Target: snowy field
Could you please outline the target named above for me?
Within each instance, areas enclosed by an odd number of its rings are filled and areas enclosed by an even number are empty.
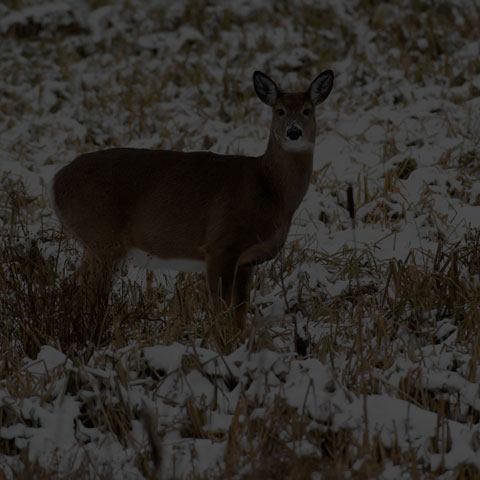
[[[247,0],[233,1],[73,0],[67,1],[9,0],[0,4],[0,387],[0,479],[28,478],[197,479],[216,478],[361,479],[480,478],[480,5],[478,0],[396,0],[384,3],[365,0]],[[63,282],[79,259],[78,246],[64,235],[48,203],[48,185],[56,171],[82,152],[122,146],[260,155],[265,150],[271,112],[254,96],[252,71],[263,70],[287,90],[306,89],[312,79],[328,67],[336,73],[332,95],[317,110],[318,130],[311,187],[298,210],[283,253],[257,269],[247,330],[241,334],[207,313],[202,276],[155,270],[132,264],[125,265],[114,286],[105,340],[91,348],[88,318],[73,311]],[[355,231],[348,213],[346,190],[351,184],[357,208]],[[146,435],[151,426],[160,456]]]

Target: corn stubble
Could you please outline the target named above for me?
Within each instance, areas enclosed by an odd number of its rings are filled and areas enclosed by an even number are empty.
[[[439,235],[436,251],[413,251],[405,260],[377,261],[373,247],[344,248],[334,255],[326,255],[317,247],[306,248],[293,239],[273,262],[257,268],[249,315],[252,328],[240,334],[234,327],[228,314],[217,316],[209,311],[206,290],[198,276],[182,273],[168,291],[149,272],[146,290],[120,276],[107,305],[92,305],[80,297],[70,275],[79,256],[76,248],[59,228],[40,220],[41,228],[33,232],[30,225],[47,216],[45,200],[29,196],[22,182],[3,175],[0,188],[0,221],[4,226],[0,235],[0,346],[1,351],[0,378],[12,398],[38,397],[46,403],[52,394],[47,385],[22,369],[25,357],[35,358],[42,345],[52,345],[69,356],[78,372],[69,371],[67,393],[74,395],[81,390],[103,392],[93,400],[83,399],[79,420],[85,428],[99,427],[136,451],[136,465],[146,478],[157,478],[163,459],[158,446],[165,432],[146,428],[150,441],[139,445],[130,435],[133,420],[153,424],[149,411],[136,411],[123,402],[112,402],[113,392],[119,399],[128,379],[119,362],[114,365],[119,379],[115,386],[85,373],[85,367],[92,358],[105,365],[112,361],[107,351],[117,351],[136,342],[139,350],[147,345],[196,342],[225,356],[247,340],[250,352],[277,348],[275,341],[278,332],[268,328],[262,315],[269,294],[274,291],[284,303],[285,323],[301,313],[311,325],[322,323],[329,331],[320,338],[312,338],[309,330],[295,330],[290,350],[300,357],[309,355],[331,366],[335,376],[352,394],[363,396],[388,391],[394,396],[437,414],[438,425],[428,444],[431,452],[444,455],[452,448],[451,435],[443,419],[453,419],[471,425],[480,421],[480,412],[471,407],[465,414],[445,390],[429,388],[423,380],[419,345],[438,343],[438,322],[450,317],[457,330],[455,349],[469,354],[465,378],[474,383],[480,358],[480,232],[472,229],[461,244],[451,244]],[[227,440],[223,469],[204,476],[192,472],[191,478],[305,479],[317,471],[324,478],[376,478],[387,462],[404,466],[412,478],[436,478],[444,469],[443,460],[436,471],[426,469],[414,448],[401,449],[396,437],[387,448],[378,434],[360,440],[351,430],[334,428],[332,420],[321,423],[296,410],[279,397],[272,405],[263,405],[263,416],[250,416],[256,405],[242,394],[229,430],[215,432],[205,429],[207,411],[215,406],[188,401],[183,425],[170,425],[186,438],[208,438],[214,442]],[[453,86],[463,80],[455,75],[448,47],[434,29],[451,25],[453,16],[447,2],[430,15],[427,27],[415,20],[423,2],[414,2],[400,15],[390,13],[390,4],[377,9],[376,2],[360,0],[358,8],[369,16],[378,48],[398,48],[398,57],[390,60],[402,68],[406,78],[420,84],[429,76],[443,75]],[[145,113],[143,106],[157,103],[169,81],[188,88],[197,77],[215,84],[206,67],[197,64],[194,78],[184,73],[186,67],[179,62],[164,78],[141,78],[142,91],[119,74],[118,83],[124,88],[121,99],[110,93],[108,82],[97,86],[103,95],[84,97],[84,107],[92,113],[118,103],[128,114],[129,140],[157,130],[163,140],[159,148],[198,148],[198,132],[180,126],[176,135]],[[401,195],[401,180],[408,178],[417,165],[408,158],[386,172],[378,188],[373,189],[367,176],[359,177],[351,194],[358,207],[378,202],[360,221],[393,230],[405,214],[391,211],[391,195]],[[347,54],[346,45],[354,41],[351,31],[334,15],[316,15],[308,5],[288,14],[298,16],[298,25],[318,21],[312,30],[303,32],[305,43],[320,45],[325,64]],[[226,70],[222,82],[224,97],[218,112],[223,121],[241,124],[259,120],[235,79],[241,77]],[[348,282],[349,287],[332,297],[320,287],[305,280],[289,281],[299,265],[318,262],[334,277]],[[63,478],[28,458],[28,450],[18,448],[13,440],[0,439],[0,453],[19,457],[23,466],[14,472],[17,479]],[[478,175],[478,152],[444,152],[438,163],[441,168],[456,168],[460,184],[469,186],[469,175]],[[378,372],[386,372],[400,355],[419,363],[417,368],[409,370],[395,388],[379,380]],[[209,14],[200,2],[192,2],[178,22],[192,23],[201,31]],[[314,173],[312,182],[318,190],[339,191],[344,187],[340,179],[326,179],[328,165]],[[84,140],[72,140],[72,148],[79,152],[97,149],[99,140],[92,124]],[[33,421],[4,405],[0,409],[0,427]],[[398,153],[394,131],[388,131],[380,161],[387,162]],[[346,40],[343,47],[317,33],[331,27],[332,17]],[[242,19],[226,9],[219,17],[219,32],[234,25],[242,29]],[[455,469],[453,479],[473,479],[480,477],[476,466],[461,464]],[[337,216],[325,212],[320,220],[329,228],[348,229]],[[163,375],[138,361],[137,376],[159,378]],[[425,48],[415,58],[409,38],[426,37]],[[207,378],[199,358],[193,357],[181,367],[186,371],[196,369]],[[464,16],[464,24],[453,29],[468,38],[474,16]],[[93,471],[84,465],[69,472],[68,479],[84,478]],[[121,145],[120,139],[112,135],[102,138],[102,147]],[[257,11],[258,22],[276,22],[268,10]],[[269,52],[275,47],[260,37],[258,51]],[[480,74],[477,58],[462,75]],[[300,449],[305,440],[317,449],[309,455]],[[245,47],[244,71],[255,55]],[[369,65],[362,53],[353,52],[353,61]],[[339,102],[354,102],[353,95],[347,88]],[[466,188],[449,192],[453,198],[464,199]],[[133,47],[118,37],[119,52]],[[407,100],[399,93],[394,104],[407,105]],[[217,139],[201,137],[206,149]],[[91,8],[103,6],[107,2],[90,0]],[[16,108],[24,112],[31,107],[19,101]],[[407,331],[406,341],[398,341],[398,331]],[[21,154],[26,146],[19,143],[11,148]],[[69,58],[59,55],[67,74]],[[197,105],[209,100],[199,91]],[[36,32],[21,31],[8,34],[28,36]],[[317,66],[306,62],[306,74]],[[347,216],[349,205],[339,197]],[[365,415],[364,428],[367,433],[369,418]],[[54,375],[65,375],[61,366]],[[430,61],[444,55],[444,62]],[[218,48],[216,55],[229,54]],[[355,81],[363,81],[360,70]],[[472,448],[480,449],[480,438]],[[370,103],[379,104],[374,95]]]
[[[298,332],[292,348],[299,355],[311,355],[330,365],[350,392],[360,396],[385,391],[375,371],[385,371],[393,364],[396,354],[417,355],[419,345],[427,340],[435,344],[436,322],[447,317],[452,318],[458,328],[457,348],[471,353],[466,379],[474,381],[480,357],[479,312],[480,285],[473,280],[480,274],[480,232],[472,230],[463,243],[451,244],[439,241],[436,252],[414,252],[404,261],[395,260],[379,263],[367,248],[355,253],[347,250],[335,256],[326,256],[317,251],[301,249],[298,242],[292,242],[272,264],[258,268],[255,285],[257,291],[277,291],[284,300],[286,316],[299,312],[309,316],[311,323],[322,322],[329,326],[331,333],[318,340],[309,339],[308,332]],[[122,277],[106,308],[102,310],[101,329],[93,330],[91,324],[98,324],[97,313],[84,299],[79,298],[68,269],[75,260],[75,249],[59,230],[46,226],[35,234],[29,233],[28,220],[36,211],[21,182],[2,183],[2,212],[13,220],[1,240],[0,299],[1,350],[6,353],[1,368],[2,378],[13,397],[48,396],[49,392],[21,369],[23,357],[34,358],[42,345],[49,344],[64,352],[79,366],[85,365],[98,348],[117,350],[130,344],[133,338],[140,346],[177,341],[187,343],[200,338],[202,345],[227,355],[247,339],[251,350],[276,349],[273,334],[262,323],[262,304],[251,306],[252,331],[240,333],[232,326],[232,318],[215,316],[209,311],[205,288],[199,278],[190,274],[180,274],[172,296],[152,281],[146,292]],[[228,437],[224,471],[216,478],[232,478],[246,468],[244,478],[306,478],[314,471],[323,472],[325,478],[338,478],[350,470],[357,460],[362,459],[362,467],[355,470],[354,478],[369,478],[380,473],[386,461],[408,465],[414,479],[425,475],[412,449],[407,456],[394,442],[386,449],[378,435],[361,444],[351,431],[334,429],[329,423],[321,424],[298,412],[280,399],[266,408],[263,416],[250,419],[249,414],[255,407],[243,396],[228,432],[204,431],[205,415],[210,406],[198,405],[192,400],[187,407],[186,423],[182,427],[182,436],[220,441]],[[451,447],[451,439],[442,417],[476,424],[480,419],[480,412],[471,409],[463,419],[449,396],[423,385],[420,366],[402,378],[395,396],[438,414],[438,431],[430,440],[431,452],[446,453]],[[131,421],[142,417],[125,404],[109,404],[108,383],[101,388],[107,393],[98,405],[85,402],[81,421],[87,426],[100,426],[113,434],[124,445],[134,443],[130,437]],[[340,278],[351,280],[349,289],[334,297],[329,297],[306,282],[299,282],[293,295],[287,280],[299,263],[312,260],[323,264]],[[147,477],[153,474],[152,451],[143,445],[136,459]],[[38,478],[47,478],[51,473],[34,463],[27,462],[23,476],[34,470]],[[307,439],[321,454],[304,455],[296,447]],[[23,455],[12,441],[1,440],[2,453]],[[476,472],[471,465],[457,468],[457,478],[474,478]],[[29,420],[12,418],[12,412],[2,406],[2,425]],[[71,394],[80,389],[83,379],[70,373]],[[407,344],[395,340],[399,329],[406,329],[410,334]],[[162,432],[150,432],[152,446],[161,438]],[[345,358],[342,369],[336,367],[336,358]],[[193,359],[188,369],[202,367]],[[154,457],[158,469],[162,456],[156,453]],[[48,254],[46,245],[58,246]]]

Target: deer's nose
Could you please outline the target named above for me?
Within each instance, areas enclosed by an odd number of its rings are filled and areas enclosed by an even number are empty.
[[[288,128],[286,132],[287,137],[291,139],[292,140],[296,140],[302,136],[302,130],[296,126],[292,126]]]

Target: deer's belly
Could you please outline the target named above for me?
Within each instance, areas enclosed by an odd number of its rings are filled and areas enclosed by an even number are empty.
[[[163,270],[173,270],[179,272],[205,272],[205,262],[201,260],[185,258],[171,258],[165,259],[156,257],[141,250],[132,248],[126,258],[127,262],[138,266],[154,270],[158,269]]]

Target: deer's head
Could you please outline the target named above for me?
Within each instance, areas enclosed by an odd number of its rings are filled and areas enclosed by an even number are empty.
[[[327,98],[332,88],[334,76],[332,70],[326,70],[315,78],[307,91],[298,93],[289,93],[281,91],[273,80],[265,74],[256,70],[253,75],[254,88],[257,95],[264,103],[272,107],[273,112],[271,132],[280,147],[287,152],[301,152],[313,151],[316,132],[315,107]]]

